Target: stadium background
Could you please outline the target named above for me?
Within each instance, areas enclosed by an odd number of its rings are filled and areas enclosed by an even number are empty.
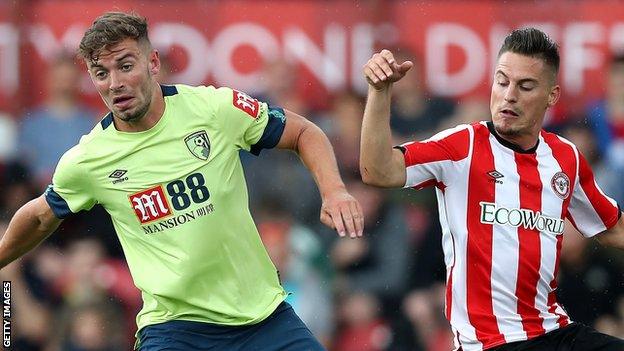
[[[416,60],[416,68],[395,90],[392,125],[396,143],[423,138],[449,126],[489,118],[488,104],[492,65],[503,37],[512,28],[528,25],[540,27],[561,43],[562,66],[560,76],[564,98],[548,116],[547,127],[575,141],[593,164],[599,184],[621,204],[624,194],[620,181],[624,173],[622,122],[618,118],[596,112],[624,100],[624,61],[610,68],[613,57],[624,50],[624,3],[616,1],[357,1],[117,1],[113,2],[0,0],[0,209],[3,228],[18,207],[44,190],[59,156],[104,115],[103,104],[92,87],[83,65],[72,56],[83,33],[95,17],[108,10],[136,10],[150,20],[152,42],[160,50],[164,63],[161,82],[230,86],[303,114],[320,125],[332,140],[347,186],[362,203],[367,220],[364,240],[341,240],[318,224],[319,198],[312,180],[295,156],[282,152],[267,152],[257,159],[243,153],[254,216],[268,250],[281,272],[285,288],[293,293],[289,300],[313,331],[331,350],[450,350],[452,335],[442,314],[444,273],[434,191],[385,191],[361,185],[356,167],[365,88],[360,69],[372,53],[383,47],[392,48],[400,57]],[[98,209],[66,221],[45,243],[16,264],[2,270],[0,278],[13,281],[12,339],[15,350],[127,350],[135,330],[134,316],[142,301],[133,286],[115,235],[104,210]],[[624,254],[601,247],[570,229],[566,236],[561,262],[559,297],[573,319],[592,325],[607,333],[624,337]]]

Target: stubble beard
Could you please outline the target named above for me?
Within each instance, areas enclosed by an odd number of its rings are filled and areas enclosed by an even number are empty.
[[[151,86],[148,82],[144,89],[142,89],[143,96],[145,97],[145,103],[140,106],[137,106],[135,112],[128,111],[128,113],[124,113],[122,112],[117,114],[113,113],[115,117],[122,121],[129,123],[135,123],[139,121],[146,115],[149,110],[151,104],[152,98],[152,93],[150,88]]]
[[[514,127],[515,126],[510,126],[504,127],[499,124],[495,123],[494,124],[494,128],[498,134],[502,136],[513,137],[518,136],[521,134],[519,129]]]
[[[114,116],[120,120],[129,123],[137,122],[141,120],[147,113],[149,109],[151,102],[151,95],[147,97],[147,99],[143,105],[137,107],[135,112],[128,111],[128,113],[120,112],[122,113],[114,113]]]

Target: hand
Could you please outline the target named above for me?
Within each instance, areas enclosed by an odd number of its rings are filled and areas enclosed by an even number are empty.
[[[363,214],[360,204],[346,190],[342,189],[333,192],[324,197],[321,209],[320,219],[322,223],[337,231],[340,237],[344,237],[348,231],[350,238],[362,237],[363,232],[363,227],[364,223]]]
[[[410,61],[406,61],[400,64],[397,63],[392,53],[389,50],[385,49],[379,53],[375,53],[363,67],[364,75],[369,85],[370,85],[377,90],[383,90],[388,88],[393,83],[403,78],[408,71],[413,67],[413,63]]]

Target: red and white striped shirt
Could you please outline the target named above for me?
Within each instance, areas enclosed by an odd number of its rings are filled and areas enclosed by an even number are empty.
[[[615,225],[620,214],[617,204],[599,189],[587,162],[572,143],[554,134],[542,131],[537,146],[524,152],[495,134],[491,123],[482,122],[471,125],[462,125],[439,133],[430,139],[401,145],[405,156],[407,178],[405,186],[419,189],[429,186],[436,186],[443,236],[442,241],[447,271],[446,314],[456,336],[456,348],[464,351],[483,350],[507,343],[529,339],[567,325],[571,322],[555,295],[557,273],[566,217],[585,237],[591,237]]]

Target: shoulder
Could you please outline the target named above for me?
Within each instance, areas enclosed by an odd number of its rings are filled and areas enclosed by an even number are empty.
[[[443,130],[439,132],[432,136],[429,140],[438,140],[445,139],[452,136],[463,135],[468,136],[475,127],[472,125],[462,124],[454,127]]]
[[[577,152],[577,148],[572,142],[565,138],[557,134],[543,130],[539,133],[542,138],[548,145],[551,149],[556,150],[569,150]]]

